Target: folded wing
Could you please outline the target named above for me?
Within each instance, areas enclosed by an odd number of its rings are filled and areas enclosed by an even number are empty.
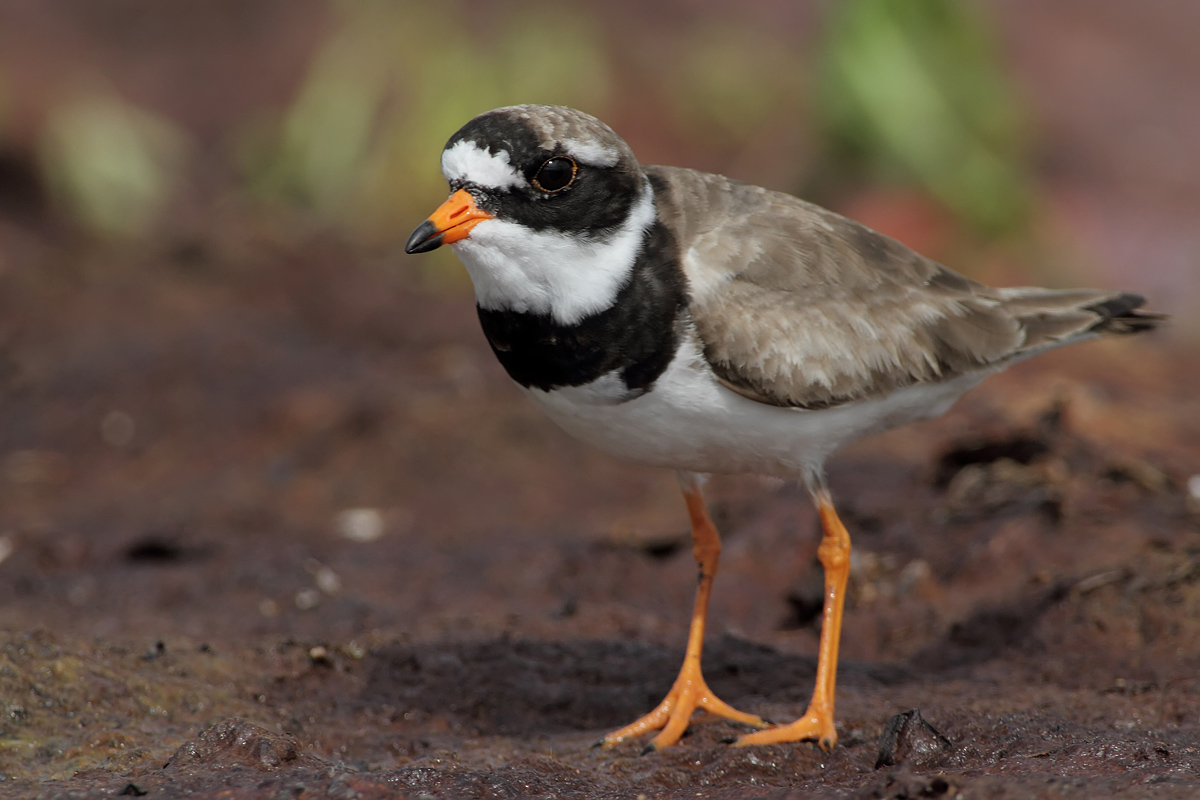
[[[994,289],[964,277],[855,222],[791,196],[688,170],[654,167],[646,169],[656,187],[660,213],[672,218],[686,246],[681,255],[690,290],[693,318],[708,361],[724,385],[760,402],[812,410],[879,396],[916,383],[944,381],[967,373],[998,368],[1013,360],[1093,334],[1135,332],[1156,326],[1162,316],[1137,310],[1143,299],[1135,295],[1100,290]]]

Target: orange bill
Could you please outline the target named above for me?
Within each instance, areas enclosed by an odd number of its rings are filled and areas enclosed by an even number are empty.
[[[466,238],[474,226],[487,219],[492,219],[493,215],[481,209],[476,205],[474,197],[463,188],[454,192],[430,217],[414,230],[406,243],[405,252],[410,254],[428,252],[438,248],[444,244],[451,244]]]

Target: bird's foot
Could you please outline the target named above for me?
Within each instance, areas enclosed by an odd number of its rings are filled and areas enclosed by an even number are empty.
[[[793,742],[814,739],[822,750],[829,751],[837,744],[837,735],[832,712],[825,713],[810,708],[804,716],[789,724],[775,727],[743,735],[734,742],[735,746],[742,746]]]
[[[684,666],[669,693],[655,709],[631,724],[609,734],[601,742],[602,746],[611,747],[625,740],[655,730],[660,731],[645,748],[646,753],[661,749],[678,742],[686,730],[693,714],[698,709],[702,709],[713,715],[758,728],[766,728],[771,724],[757,716],[736,710],[720,699],[708,688],[697,666],[688,663]]]

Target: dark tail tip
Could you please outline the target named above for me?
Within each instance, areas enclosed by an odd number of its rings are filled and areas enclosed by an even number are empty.
[[[1138,294],[1122,293],[1106,300],[1086,307],[1086,309],[1100,315],[1100,320],[1092,327],[1094,331],[1117,334],[1132,334],[1154,329],[1163,324],[1169,318],[1165,314],[1140,310],[1146,299]]]

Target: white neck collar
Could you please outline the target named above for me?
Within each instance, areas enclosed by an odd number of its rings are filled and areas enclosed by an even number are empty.
[[[645,232],[656,220],[653,192],[648,181],[643,178],[641,192],[623,226],[600,240],[589,240],[577,235],[547,230],[535,231],[514,222],[492,219],[477,223],[468,237],[450,246],[466,267],[473,282],[478,305],[485,309],[548,314],[561,325],[572,325],[611,306],[620,290],[629,279],[644,242]]]

